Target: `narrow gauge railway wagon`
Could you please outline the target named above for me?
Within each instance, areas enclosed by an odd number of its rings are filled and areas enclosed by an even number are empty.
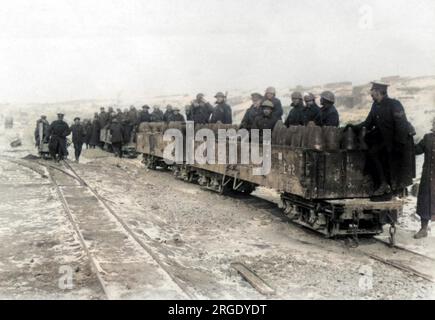
[[[375,188],[370,177],[364,174],[366,152],[362,137],[354,137],[351,132],[343,133],[340,128],[309,126],[296,126],[287,128],[280,121],[273,130],[271,152],[271,169],[268,175],[253,175],[253,168],[258,167],[251,164],[175,164],[168,166],[164,160],[164,150],[171,141],[164,141],[163,136],[167,128],[179,128],[185,137],[186,127],[180,123],[142,123],[137,134],[136,150],[143,155],[143,162],[150,168],[154,169],[158,166],[171,169],[176,177],[199,184],[209,189],[220,192],[231,190],[250,193],[258,186],[276,189],[281,195],[283,212],[293,221],[322,233],[328,237],[343,235],[375,235],[381,233],[384,225],[390,224],[390,241],[394,241],[394,227],[403,205],[401,200],[397,199],[386,201],[370,201]],[[211,129],[216,133],[215,150],[218,150],[217,133],[219,129],[237,128],[233,125],[212,124],[208,125],[195,125],[195,131],[205,128]],[[241,148],[239,139],[237,147],[239,153]],[[203,142],[192,142],[197,146]]]
[[[124,155],[130,158],[134,158],[137,157],[136,147],[136,143],[132,141],[134,140],[134,135],[133,134],[131,140],[123,145],[122,148],[123,155]],[[110,131],[108,128],[104,128],[100,130],[100,141],[104,143],[104,144],[103,148],[106,150],[111,151],[111,143],[112,145]]]

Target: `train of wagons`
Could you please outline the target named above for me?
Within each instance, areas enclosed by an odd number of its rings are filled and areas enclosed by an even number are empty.
[[[365,167],[367,152],[363,136],[354,136],[351,130],[344,132],[342,128],[310,126],[291,126],[287,128],[279,121],[273,131],[271,142],[271,168],[269,173],[264,175],[253,174],[253,168],[259,166],[250,163],[218,164],[217,157],[214,163],[180,162],[169,164],[165,159],[165,150],[172,141],[164,138],[164,134],[167,129],[177,129],[182,133],[183,145],[186,146],[186,124],[175,122],[165,123],[161,122],[142,123],[130,142],[124,146],[123,150],[126,156],[142,155],[144,164],[150,169],[161,168],[171,170],[176,178],[201,185],[203,187],[220,193],[235,192],[252,193],[258,186],[273,189],[280,194],[282,211],[293,222],[321,233],[327,237],[348,236],[356,237],[363,235],[373,236],[382,233],[384,226],[390,225],[390,242],[394,244],[395,225],[403,207],[403,201],[398,197],[383,201],[373,201],[374,185],[370,175],[365,174]],[[207,124],[194,126],[194,132],[206,128],[215,133],[215,151],[219,148],[218,133],[220,129],[238,129],[238,125]],[[110,148],[110,135],[104,128],[101,132],[101,140],[105,142],[106,148]],[[203,142],[195,140],[189,136],[195,148]],[[237,152],[241,151],[240,138],[237,142]]]

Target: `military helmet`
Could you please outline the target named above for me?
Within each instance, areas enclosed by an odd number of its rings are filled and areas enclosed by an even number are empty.
[[[80,117],[76,117],[75,116],[74,121],[79,120],[80,120]]]
[[[263,99],[263,96],[259,93],[252,93],[251,96],[252,99],[258,99],[256,100]]]
[[[262,102],[261,106],[264,107],[274,108],[274,107],[273,103],[269,100],[266,100]]]
[[[296,91],[292,93],[291,96],[292,99],[303,99],[302,94],[301,92],[297,91]]]
[[[41,115],[42,120],[43,119],[47,118],[47,116],[45,115]]]
[[[215,98],[216,98],[220,97],[225,98],[225,96],[222,92],[218,92],[215,96]]]
[[[334,103],[335,101],[335,95],[330,91],[325,91],[323,92],[322,92],[320,96],[324,99],[330,102]]]
[[[142,106],[143,109],[149,109],[151,108],[147,105]]]
[[[315,95],[311,93],[306,93],[304,96],[304,101],[307,102],[315,100]]]
[[[202,93],[198,93],[196,96],[197,99],[200,99],[204,97],[204,94]]]
[[[64,116],[64,113],[57,113],[58,116]]]
[[[274,87],[268,87],[265,92],[267,95],[267,93],[276,94],[276,91]]]
[[[180,108],[179,107],[175,107],[174,109],[173,107],[173,111],[180,111]]]

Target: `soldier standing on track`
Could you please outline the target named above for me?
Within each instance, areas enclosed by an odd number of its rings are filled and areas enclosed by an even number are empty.
[[[35,146],[38,147],[39,147],[40,143],[41,140],[45,142],[48,138],[48,130],[49,126],[50,126],[46,116],[45,115],[41,115],[41,118],[37,120],[34,134],[35,140]],[[43,135],[44,136],[40,137],[40,131],[39,127],[42,122],[43,126],[43,130],[42,131]]]
[[[197,96],[195,100],[193,100],[188,111],[185,112],[188,116],[188,120],[192,121],[196,124],[205,124],[209,122],[210,116],[213,110],[213,108],[210,103],[207,102],[204,97],[204,94],[200,93]]]
[[[320,112],[320,108],[316,103],[314,94],[310,93],[308,93],[304,95],[305,107],[303,110],[303,119],[304,125],[308,125],[308,123],[312,122],[316,122],[316,118],[317,119]]]
[[[435,221],[435,118],[433,121],[431,133],[425,135],[423,139],[415,146],[415,154],[418,155],[424,154],[424,161],[422,174],[417,199],[417,213],[421,219],[421,229],[413,236],[416,239],[427,237],[428,233],[428,225],[430,220]]]
[[[184,116],[181,113],[180,115],[180,110],[177,106],[176,108],[174,108],[172,113],[169,117],[169,122],[185,122]]]
[[[291,96],[292,104],[291,102],[292,109],[291,109],[285,122],[285,126],[290,127],[288,126],[306,125],[306,123],[304,123],[304,110],[303,97],[301,93],[299,92],[293,92]]]
[[[166,108],[166,110],[163,116],[163,120],[164,122],[168,122],[171,120],[169,120],[171,116],[173,113],[173,109],[172,105],[168,104]]]
[[[226,98],[226,97],[222,92],[218,92],[215,96],[216,100],[216,105],[213,110],[210,118],[209,123],[213,123],[232,124],[232,111],[230,106],[225,102]]]
[[[273,104],[273,116],[278,120],[282,120],[283,110],[282,105],[280,100],[276,98],[276,91],[274,87],[268,87],[265,92],[265,100],[268,100],[272,102]]]
[[[366,128],[368,132],[365,138],[367,144],[369,148],[368,155],[368,166],[367,166],[378,187],[374,194],[376,196],[391,195],[393,191],[399,192],[412,183],[412,179],[415,174],[415,167],[413,135],[413,129],[411,125],[408,121],[402,104],[397,100],[389,98],[387,92],[388,84],[372,83],[371,94],[374,102],[366,120],[358,125],[347,125],[346,128],[350,127],[357,131],[364,127]]]
[[[111,138],[112,147],[116,157],[118,157],[122,158],[122,147],[125,140],[124,128],[123,127],[116,117],[112,120],[112,122],[109,128],[112,139]]]
[[[339,125],[339,115],[334,105],[335,101],[335,96],[332,92],[328,91],[321,92],[321,98],[320,102],[322,106],[315,121],[317,125],[321,126],[325,126],[338,127]]]
[[[68,125],[64,120],[63,122],[64,114],[62,113],[58,113],[58,119],[52,122],[48,129],[48,135],[50,136],[50,140],[49,147],[50,153],[53,159],[58,162],[65,159],[68,155],[66,137],[71,133]]]
[[[71,127],[70,130],[72,133],[72,141],[74,146],[75,154],[75,162],[79,163],[79,158],[81,154],[83,144],[85,141],[86,136],[86,132],[84,126],[80,123],[80,119],[81,118],[77,117],[74,119],[74,123]]]
[[[101,122],[99,118],[98,113],[94,113],[94,118],[92,122],[91,128],[90,141],[89,139],[90,148],[93,149],[100,144],[100,129],[101,129],[100,125]]]
[[[254,120],[257,116],[262,114],[263,112],[261,105],[263,98],[262,94],[256,93],[252,93],[251,95],[252,103],[251,107],[246,111],[244,116],[241,122],[240,128],[249,130],[252,129]]]

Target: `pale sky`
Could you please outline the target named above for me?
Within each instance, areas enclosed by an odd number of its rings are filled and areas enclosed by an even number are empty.
[[[367,82],[382,76],[395,75],[414,76],[435,74],[435,0],[410,1],[404,0],[215,0],[2,0],[0,8],[0,102],[40,102],[85,99],[133,99],[153,95],[203,92],[213,94],[219,90],[262,88],[271,85],[278,87],[319,84],[337,81]]]

